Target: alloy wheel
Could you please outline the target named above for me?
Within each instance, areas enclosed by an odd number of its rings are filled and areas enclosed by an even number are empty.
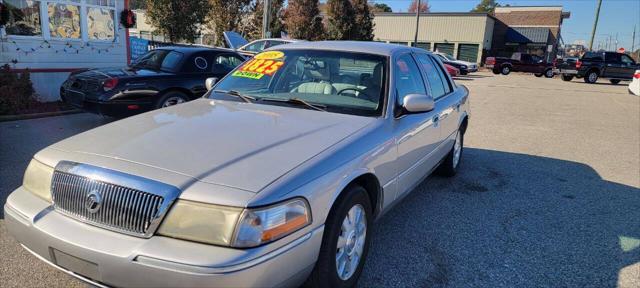
[[[163,108],[183,103],[186,101],[184,99],[180,97],[174,96],[175,97],[170,97],[165,100],[162,105]]]
[[[589,82],[594,83],[596,82],[598,77],[597,73],[593,72],[592,72],[588,75],[589,79]]]
[[[364,206],[357,204],[350,209],[342,222],[341,232],[338,237],[336,253],[336,266],[338,277],[343,280],[348,280],[356,271],[363,255],[366,237],[367,223]]]
[[[461,136],[459,132],[458,132],[455,140],[453,154],[453,167],[456,168],[459,162],[461,154],[462,147],[461,142]]]

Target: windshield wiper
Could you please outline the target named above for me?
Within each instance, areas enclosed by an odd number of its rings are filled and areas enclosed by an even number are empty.
[[[315,110],[320,111],[326,112],[326,106],[320,104],[310,103],[302,99],[298,98],[263,98],[265,97],[259,99],[262,101],[266,101],[279,102],[295,104],[299,105],[303,105],[310,108]]]
[[[229,91],[223,90],[215,90],[212,92],[223,93],[232,96],[240,98],[244,101],[248,103],[251,103],[256,100],[256,98],[252,96],[248,95],[241,94],[241,93],[235,90],[227,90]]]

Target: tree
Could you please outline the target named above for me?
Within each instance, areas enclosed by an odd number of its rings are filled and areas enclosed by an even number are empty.
[[[422,0],[419,8],[420,13],[427,13],[430,11],[430,7],[427,0]],[[408,9],[408,12],[412,13],[416,13],[418,9],[418,5],[417,0],[413,0],[410,5]]]
[[[369,4],[367,0],[352,0],[352,4],[355,16],[354,17],[354,22],[352,40],[358,40],[369,41],[373,40],[373,30],[374,26],[373,19],[373,14],[371,13]]]
[[[321,40],[325,38],[325,34],[324,27],[322,23],[322,19],[319,14],[318,0],[289,0],[287,9],[285,11],[285,27],[291,38],[306,40]]]
[[[393,12],[391,7],[384,3],[374,3],[371,8],[370,10],[374,13],[385,12]]]
[[[493,13],[496,7],[501,7],[501,5],[494,0],[481,0],[479,4],[473,9],[469,12],[480,12]]]
[[[212,44],[218,46],[224,46],[225,41],[224,40],[223,32],[228,31],[236,31],[240,27],[240,23],[249,12],[249,5],[251,0],[209,0],[210,9],[209,10],[207,26],[209,29],[214,31],[214,40]],[[190,2],[191,0],[184,2]]]
[[[206,19],[207,12],[209,10],[209,4],[207,0],[193,0],[189,1],[173,0],[146,0],[147,12],[146,10],[147,21],[155,28],[158,33],[163,35],[168,38],[171,42],[176,42],[183,40],[192,43],[200,36],[201,28]]]
[[[354,11],[350,1],[348,0],[327,0],[327,12],[326,27],[327,39],[334,40],[349,40],[352,36],[354,28]]]
[[[250,18],[248,27],[246,27],[247,37],[252,40],[258,39],[262,38],[262,30],[264,11],[263,13],[264,0],[257,0],[251,5],[250,12]],[[284,0],[271,0],[269,31],[271,32],[271,37],[275,38],[280,37],[283,28],[283,10]]]

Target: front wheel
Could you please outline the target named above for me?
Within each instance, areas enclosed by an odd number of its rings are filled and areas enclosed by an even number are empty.
[[[622,81],[619,79],[611,79],[609,80],[611,84],[616,85],[620,83]]]
[[[372,207],[366,190],[360,186],[350,186],[335,203],[325,223],[325,230],[319,256],[316,265],[305,286],[317,288],[324,287],[354,287],[362,271],[369,247],[369,232],[372,220]]]
[[[157,100],[155,105],[157,110],[158,109],[181,104],[190,100],[189,99],[188,96],[181,92],[177,91],[169,91]]]
[[[453,147],[451,149],[444,160],[437,169],[438,174],[448,177],[455,176],[458,167],[462,157],[464,135],[461,130],[458,130]]]
[[[572,77],[574,76],[570,75],[563,74],[561,77],[563,81],[567,81],[567,82],[572,80],[574,78]]]

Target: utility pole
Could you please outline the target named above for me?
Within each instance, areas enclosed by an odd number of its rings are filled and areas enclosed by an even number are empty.
[[[634,25],[634,28],[632,36],[632,43],[631,50],[631,54],[632,56],[634,52],[635,54],[635,45],[636,25]]]
[[[590,43],[589,46],[589,50],[592,50],[594,38],[595,35],[598,22],[600,10],[602,2],[602,0],[598,0],[598,5],[597,5],[595,21],[593,26]]]
[[[270,0],[263,0],[263,9],[262,38],[270,38],[271,34],[269,30],[270,18],[269,20],[271,6],[270,8]]]
[[[417,0],[416,17],[416,23],[415,30],[414,41],[412,46],[415,47],[417,46],[418,37],[419,23],[420,10],[421,6],[421,1],[419,0]]]

